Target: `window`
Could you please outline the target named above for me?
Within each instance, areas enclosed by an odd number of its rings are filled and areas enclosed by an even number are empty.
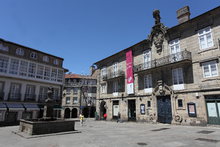
[[[151,50],[149,49],[143,52],[143,57],[144,63],[143,61],[144,65],[143,64],[144,68],[145,69],[147,69],[151,68]]]
[[[182,68],[175,68],[177,69],[173,69],[172,72],[173,82],[173,86],[174,90],[179,90],[184,89],[184,87],[183,82],[184,84],[183,77],[183,73]]]
[[[35,99],[35,86],[33,85],[28,85],[26,86],[25,99],[33,99],[31,100]]]
[[[218,76],[218,74],[217,61],[209,61],[211,62],[206,62],[202,64],[203,70],[203,75],[205,78]]]
[[[183,100],[182,99],[178,99],[178,107],[183,107]]]
[[[37,65],[37,69],[36,78],[41,79],[43,79],[44,71],[44,66],[40,65]]]
[[[71,88],[66,88],[66,94],[70,94],[71,92]]]
[[[60,99],[59,96],[59,89],[58,88],[54,88],[53,93],[53,99],[55,100],[59,100]]]
[[[101,93],[106,93],[107,89],[106,88],[106,84],[101,84]]]
[[[21,48],[17,48],[16,51],[16,55],[18,55],[23,56],[24,54],[24,50]]]
[[[30,57],[30,58],[35,59],[37,59],[37,53],[33,52],[31,52]]]
[[[204,50],[203,49],[209,48],[213,46],[213,40],[211,32],[211,28],[210,27],[206,27],[206,28],[199,30],[198,32],[200,47],[200,49]]]
[[[56,65],[60,64],[58,63],[60,62],[56,59],[54,59],[53,63]]]
[[[19,75],[22,76],[27,76],[28,70],[28,62],[21,60],[20,63]]]
[[[181,58],[181,54],[177,54],[182,50],[180,48],[179,39],[176,39],[169,42],[170,49],[171,59],[170,58],[171,62],[175,62],[180,60]]]
[[[9,73],[12,74],[18,74],[19,64],[19,60],[17,59],[11,59]]]
[[[77,104],[78,102],[78,98],[77,97],[73,97],[73,104]]]
[[[151,107],[151,101],[147,101],[147,107]]]
[[[70,104],[70,97],[66,97],[66,104]]]
[[[9,50],[8,46],[4,46],[1,42],[0,44],[0,50],[4,51],[8,51]]]
[[[43,61],[45,62],[49,62],[49,57],[47,56],[43,56]]]
[[[21,84],[13,83],[11,83],[10,92],[9,99],[14,100],[18,100],[22,97],[20,97],[21,95],[20,94]]]
[[[28,74],[29,77],[35,77],[36,69],[36,64],[34,63],[29,63]]]
[[[47,97],[48,88],[46,87],[40,87],[39,96],[39,101],[41,101],[41,102],[45,100]]]
[[[106,77],[107,73],[106,71],[106,67],[103,67],[101,70],[101,76],[102,78]]]
[[[58,70],[57,80],[58,82],[62,82],[63,80],[63,70]]]
[[[73,93],[76,94],[78,93],[78,88],[74,87],[73,89]]]
[[[57,79],[57,69],[52,68],[51,75],[51,79],[52,81],[56,81]]]
[[[0,56],[0,72],[7,73],[7,71],[9,59],[8,57]]]
[[[44,74],[44,79],[46,80],[50,80],[50,67],[45,67]]]
[[[113,81],[113,93],[118,92],[118,81]]]
[[[113,65],[113,77],[116,77],[118,74],[118,63],[116,61]]]
[[[147,74],[149,75],[144,75],[144,89],[146,93],[151,93],[152,91],[152,78],[151,74]]]

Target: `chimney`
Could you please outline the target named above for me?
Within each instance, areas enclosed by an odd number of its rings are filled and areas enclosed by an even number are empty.
[[[178,10],[177,11],[177,15],[178,23],[180,24],[185,22],[189,20],[190,18],[190,13],[189,6],[186,6]]]

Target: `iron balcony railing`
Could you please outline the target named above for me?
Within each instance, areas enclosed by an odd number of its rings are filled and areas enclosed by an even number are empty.
[[[21,99],[21,93],[9,93],[8,98],[9,101],[20,101]]]
[[[36,95],[34,94],[25,94],[25,101],[35,101]]]
[[[125,76],[125,72],[121,70],[116,71],[118,72],[108,72],[106,75],[102,76],[102,78],[104,81],[107,80],[120,77],[124,77]]]
[[[136,65],[135,67],[134,65],[134,72],[137,72],[142,71],[148,69],[150,69],[163,66],[166,65],[179,62],[184,61],[188,61],[186,60],[190,61],[192,60],[191,56],[191,52],[185,50],[185,51],[180,52],[173,54],[157,59],[151,61]]]

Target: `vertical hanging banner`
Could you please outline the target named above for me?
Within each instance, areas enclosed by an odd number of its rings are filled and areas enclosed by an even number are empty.
[[[132,50],[130,50],[126,52],[126,72],[127,78],[126,76],[127,80],[127,94],[134,94],[134,85],[133,70],[133,63]]]

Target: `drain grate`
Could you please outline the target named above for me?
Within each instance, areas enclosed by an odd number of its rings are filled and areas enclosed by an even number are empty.
[[[214,132],[216,131],[211,131],[203,130],[196,133],[206,134],[209,134]]]
[[[137,143],[138,145],[145,146],[148,144],[146,143],[141,142]]]
[[[203,138],[198,138],[194,140],[196,140],[203,141],[216,143],[220,141],[220,140],[211,139]]]
[[[150,130],[153,131],[160,131],[169,129],[171,128],[159,128],[161,129]]]

